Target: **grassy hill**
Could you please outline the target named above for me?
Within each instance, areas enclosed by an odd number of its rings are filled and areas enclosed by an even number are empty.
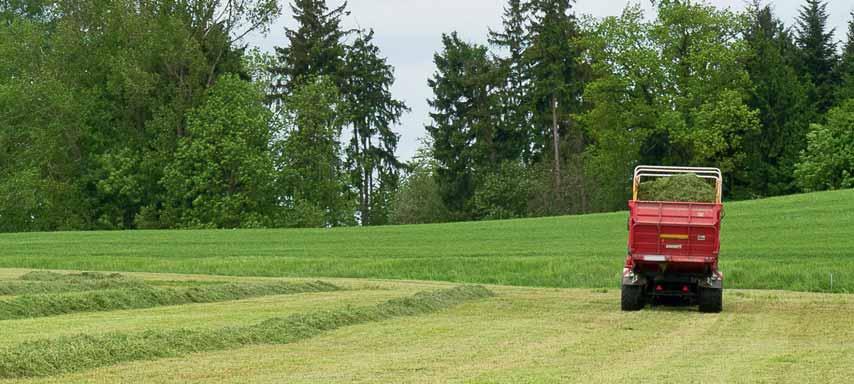
[[[191,273],[250,276],[315,277],[363,277],[558,287],[616,287],[626,251],[626,212],[595,215],[432,225],[293,230],[225,230],[33,233],[0,235],[0,267]],[[835,292],[854,292],[854,190],[807,194],[726,204],[726,215],[723,226],[721,264],[728,288],[760,288],[817,291],[831,291],[831,273]]]

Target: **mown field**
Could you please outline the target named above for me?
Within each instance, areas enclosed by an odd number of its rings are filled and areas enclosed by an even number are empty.
[[[619,312],[617,289],[568,289],[491,286],[462,286],[452,283],[349,279],[278,279],[154,274],[84,275],[65,271],[60,274],[0,269],[0,285],[10,291],[28,285],[79,287],[92,280],[137,284],[133,287],[86,286],[87,291],[8,295],[0,300],[0,314],[13,307],[40,315],[0,320],[0,383],[82,383],[117,382],[198,383],[437,383],[569,383],[668,382],[772,383],[847,382],[854,367],[854,324],[847,314],[854,313],[854,295],[752,290],[727,290],[723,314],[699,314],[692,308],[654,307],[641,312]],[[199,300],[180,304],[137,300],[141,297],[181,297]],[[252,293],[242,297],[222,295],[222,291]],[[288,285],[293,291],[269,290]],[[44,308],[55,312],[44,316]],[[131,309],[141,302],[147,306]]]
[[[0,235],[0,267],[159,272],[245,276],[386,278],[547,287],[584,287],[615,288],[625,255],[627,213],[486,222],[432,225],[300,230],[227,230],[39,233]],[[721,264],[729,288],[776,289],[827,292],[854,292],[854,189],[727,204],[723,228]]]

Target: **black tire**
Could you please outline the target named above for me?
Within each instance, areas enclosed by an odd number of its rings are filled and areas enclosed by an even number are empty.
[[[699,311],[705,313],[718,313],[722,311],[722,293],[723,289],[707,288],[700,287],[698,291],[698,297]]]
[[[643,286],[626,285],[622,285],[621,292],[621,309],[624,311],[638,311],[644,307]]]

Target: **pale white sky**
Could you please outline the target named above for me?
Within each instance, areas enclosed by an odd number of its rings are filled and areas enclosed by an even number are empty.
[[[470,41],[486,44],[488,28],[498,29],[505,1],[501,0],[348,0],[348,8],[351,13],[345,20],[345,28],[373,28],[375,32],[375,42],[396,70],[397,79],[392,91],[395,97],[404,100],[413,110],[404,116],[401,126],[396,129],[402,136],[398,151],[401,160],[408,160],[418,147],[418,139],[425,135],[424,125],[430,123],[428,99],[433,95],[426,81],[433,73],[432,55],[441,48],[441,34],[456,31],[464,38]],[[272,27],[270,33],[265,36],[255,35],[248,38],[247,42],[266,51],[272,51],[273,47],[286,45],[284,26],[293,26],[294,22],[290,15],[290,8],[286,5],[285,12]],[[577,0],[575,8],[577,14],[587,14],[599,17],[618,15],[627,4],[638,0]],[[848,21],[854,8],[852,0],[828,0],[831,27],[836,28],[837,40],[844,39]],[[791,26],[804,0],[773,0],[769,2],[782,20]],[[745,7],[749,0],[709,0],[713,5],[739,10]],[[651,10],[650,0],[639,0],[646,9]],[[329,4],[340,4],[341,0],[330,0]]]

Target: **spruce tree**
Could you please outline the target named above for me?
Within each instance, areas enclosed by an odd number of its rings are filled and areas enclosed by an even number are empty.
[[[587,72],[580,62],[581,50],[578,45],[580,33],[576,20],[572,12],[573,0],[533,0],[530,4],[531,20],[530,32],[531,46],[525,51],[525,59],[530,69],[531,80],[530,105],[536,130],[532,144],[541,159],[550,159],[552,163],[553,196],[551,200],[559,204],[563,201],[561,165],[569,155],[580,154],[583,150],[583,135],[573,122],[571,115],[580,112],[583,87]],[[569,143],[570,154],[561,154],[561,148],[564,141]],[[557,206],[552,209],[552,213],[560,213],[563,209]]]
[[[285,28],[285,34],[289,44],[285,47],[275,47],[278,63],[271,71],[279,78],[274,87],[277,93],[272,96],[275,101],[281,101],[284,95],[290,94],[307,81],[322,76],[330,78],[337,87],[342,83],[340,74],[345,54],[345,47],[343,40],[349,33],[341,28],[341,18],[346,15],[346,2],[336,8],[330,10],[327,6],[325,0],[294,0],[290,7],[298,25],[297,29]]]
[[[502,84],[500,91],[500,121],[497,128],[499,139],[496,144],[503,159],[514,160],[522,158],[530,161],[531,155],[528,144],[532,131],[528,100],[530,84],[528,73],[529,69],[524,58],[525,51],[530,47],[527,4],[521,0],[510,0],[504,9],[502,20],[503,28],[499,31],[489,30],[489,43],[509,54],[505,57],[495,56],[499,78]]]
[[[810,95],[814,101],[814,107],[817,113],[823,114],[834,105],[835,88],[837,84],[834,70],[837,62],[836,49],[836,44],[833,40],[834,29],[828,30],[827,25],[828,15],[826,9],[826,3],[820,0],[806,0],[806,4],[801,9],[797,24],[797,43],[800,50],[799,61],[801,73],[805,74],[813,85]]]
[[[351,127],[351,139],[347,152],[351,183],[359,190],[359,208],[362,225],[385,224],[388,219],[387,206],[391,198],[391,193],[397,189],[399,171],[402,166],[395,153],[400,136],[392,130],[393,125],[399,124],[401,115],[408,109],[405,103],[392,97],[390,89],[395,80],[393,67],[380,54],[379,48],[373,43],[374,31],[364,32],[360,30],[351,46],[347,48],[343,70],[343,81],[342,92],[347,101],[349,126]]]
[[[748,106],[759,111],[760,129],[744,138],[751,159],[747,163],[747,177],[735,187],[736,193],[748,196],[760,196],[777,195],[796,192],[796,185],[792,174],[800,152],[805,148],[805,134],[811,119],[809,102],[806,98],[807,87],[801,82],[794,67],[788,57],[793,49],[793,43],[782,23],[774,16],[770,7],[755,2],[749,12],[750,22],[744,35],[750,54],[744,64],[754,85],[748,99]]]
[[[839,68],[840,77],[842,82],[838,94],[838,99],[841,103],[848,99],[854,98],[854,12],[852,12],[848,27],[848,31],[846,44],[843,50],[842,57]]]
[[[434,94],[429,103],[434,112],[429,113],[434,123],[426,127],[433,144],[433,155],[437,162],[436,178],[443,201],[455,219],[472,219],[471,199],[474,195],[478,171],[491,168],[498,158],[494,144],[497,109],[495,73],[495,64],[489,59],[487,47],[462,41],[456,33],[442,35],[443,51],[434,55],[436,72],[428,82]]]

